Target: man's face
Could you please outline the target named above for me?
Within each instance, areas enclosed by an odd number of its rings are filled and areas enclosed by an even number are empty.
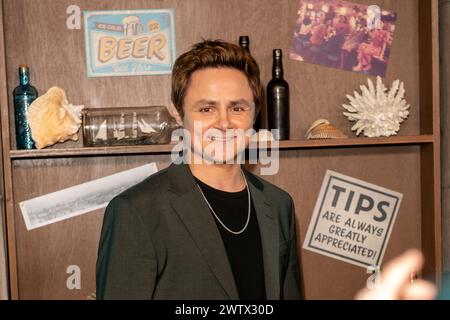
[[[191,139],[191,150],[197,161],[204,160],[216,163],[225,163],[235,160],[238,154],[245,150],[249,140],[248,134],[243,134],[253,127],[255,112],[255,106],[252,92],[245,74],[235,69],[227,68],[209,68],[196,71],[191,75],[191,79],[184,102],[184,111],[183,126],[189,132]]]

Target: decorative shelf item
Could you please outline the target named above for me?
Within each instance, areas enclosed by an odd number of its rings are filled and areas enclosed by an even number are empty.
[[[334,139],[342,139],[349,138],[344,134],[343,134],[341,130],[330,124],[329,120],[324,119],[320,119],[315,121],[308,130],[306,134],[306,139],[311,140]]]
[[[83,110],[83,144],[88,147],[130,145],[141,145],[168,144],[171,139],[171,132],[174,127],[174,123],[165,106],[152,106],[150,107],[108,108],[92,108]]]
[[[69,140],[78,141],[78,133],[81,123],[81,113],[84,108],[84,105],[75,105],[69,104],[64,90],[58,87],[51,87],[45,94],[35,100],[31,105],[28,111],[28,119],[31,130],[33,140],[34,140],[38,149],[40,149],[56,144],[54,143],[63,142]]]
[[[377,79],[376,88],[370,79],[368,79],[368,87],[360,85],[362,95],[355,91],[354,96],[346,95],[350,101],[350,105],[344,103],[343,107],[348,111],[343,113],[351,121],[357,122],[351,129],[356,132],[357,137],[362,133],[368,137],[388,137],[397,134],[400,129],[400,124],[406,120],[409,115],[409,110],[410,106],[404,98],[405,92],[404,83],[399,80],[394,81],[389,92],[383,83],[382,79],[378,75]]]

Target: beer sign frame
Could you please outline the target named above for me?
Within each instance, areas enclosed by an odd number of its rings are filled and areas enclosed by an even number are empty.
[[[87,64],[87,77],[128,76],[170,74],[176,57],[174,13],[173,9],[148,9],[144,10],[119,10],[97,11],[84,11],[85,40]]]

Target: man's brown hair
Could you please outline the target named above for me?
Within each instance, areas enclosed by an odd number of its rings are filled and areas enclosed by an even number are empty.
[[[248,80],[249,85],[252,91],[255,105],[255,119],[261,108],[264,102],[262,86],[261,86],[259,66],[253,57],[244,49],[237,45],[218,40],[205,40],[194,45],[191,50],[178,57],[174,65],[172,73],[172,87],[171,100],[181,117],[184,115],[183,108],[184,100],[189,86],[192,73],[198,70],[209,68],[230,68],[238,70],[244,73]]]

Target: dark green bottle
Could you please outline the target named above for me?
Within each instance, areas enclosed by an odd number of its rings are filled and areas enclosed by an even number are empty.
[[[16,136],[16,145],[17,149],[35,149],[35,144],[32,138],[31,131],[28,123],[27,114],[28,109],[32,102],[37,98],[38,94],[37,90],[30,83],[29,69],[27,65],[19,65],[19,79],[20,85],[15,88],[13,92]]]
[[[289,140],[290,136],[289,123],[290,122],[289,115],[289,98],[289,85],[284,78],[284,74],[282,60],[282,49],[275,49],[273,52],[273,63],[272,78],[267,87],[267,104],[268,116],[269,130],[277,129],[279,132],[273,132],[275,140]]]
[[[250,53],[250,40],[248,36],[240,36],[239,39],[239,45],[249,53]],[[262,130],[260,129],[264,128],[262,118],[263,109],[261,106],[261,109],[255,121],[253,128],[257,131]]]

